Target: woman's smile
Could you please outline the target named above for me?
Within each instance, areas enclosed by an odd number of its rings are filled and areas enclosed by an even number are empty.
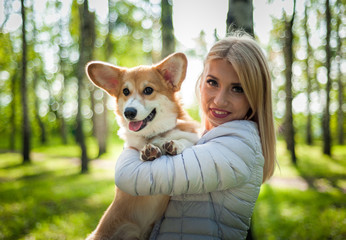
[[[215,116],[213,117],[220,118],[224,118],[231,114],[231,112],[226,111],[218,109],[212,108],[210,108],[211,113]]]

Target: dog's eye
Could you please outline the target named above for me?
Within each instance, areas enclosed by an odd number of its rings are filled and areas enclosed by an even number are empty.
[[[130,92],[128,88],[124,88],[126,89],[123,89],[123,93],[126,97],[127,96],[131,93]]]
[[[152,94],[153,90],[154,89],[150,87],[146,87],[143,92],[145,95],[149,95]]]

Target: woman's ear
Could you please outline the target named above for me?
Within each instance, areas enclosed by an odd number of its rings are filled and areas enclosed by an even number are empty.
[[[186,74],[187,66],[187,60],[186,56],[182,53],[175,53],[167,57],[159,63],[154,66],[154,68],[158,70],[165,80],[168,85],[173,88],[174,91],[179,91],[182,83],[185,78]]]
[[[118,67],[115,66],[105,62],[95,61],[91,62],[89,62],[86,67],[86,72],[89,79],[97,86],[103,89],[109,94],[112,96],[116,97],[120,84],[119,84],[122,80],[123,74],[126,70],[126,69]]]

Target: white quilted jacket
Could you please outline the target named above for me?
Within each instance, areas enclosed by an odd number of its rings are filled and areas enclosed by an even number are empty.
[[[141,162],[138,151],[131,149],[125,149],[117,161],[115,172],[115,183],[120,189],[133,195],[145,195],[164,194],[172,196],[165,214],[162,220],[156,224],[151,235],[151,239],[165,239],[169,240],[180,239],[196,239],[201,240],[208,239],[245,239],[255,203],[258,197],[262,180],[264,160],[259,136],[256,124],[254,122],[242,120],[229,122],[212,129],[203,136],[195,146],[185,149],[182,154],[174,156],[164,156],[151,162]]]

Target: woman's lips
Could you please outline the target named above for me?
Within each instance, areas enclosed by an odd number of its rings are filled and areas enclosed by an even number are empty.
[[[230,112],[218,109],[212,108],[210,110],[213,116],[217,118],[224,118],[228,116],[230,114],[232,114]]]

